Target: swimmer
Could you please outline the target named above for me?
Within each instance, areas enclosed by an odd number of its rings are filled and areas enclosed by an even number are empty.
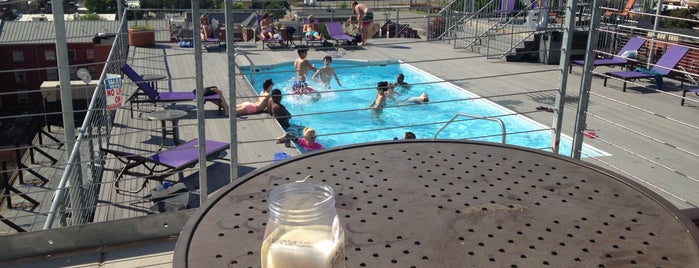
[[[285,143],[287,139],[295,141],[299,146],[308,151],[315,150],[319,150],[324,148],[322,144],[316,142],[316,133],[314,129],[309,127],[304,128],[302,133],[302,137],[296,137],[292,135],[286,134],[284,136],[277,138],[276,144]]]
[[[324,66],[320,68],[315,72],[311,78],[313,80],[321,83],[327,88],[329,88],[331,78],[334,77],[339,86],[342,86],[339,79],[336,74],[334,69],[329,65],[332,61],[332,56],[325,56],[323,59]]]
[[[420,96],[414,97],[410,97],[400,102],[403,104],[413,103],[414,104],[420,104],[425,102],[429,102],[429,99],[427,94],[426,93],[422,93]]]
[[[377,94],[374,100],[368,107],[369,108],[370,108],[374,111],[381,111],[385,105],[386,103],[386,97],[385,93],[388,89],[390,83],[386,81],[382,81],[377,83]]]

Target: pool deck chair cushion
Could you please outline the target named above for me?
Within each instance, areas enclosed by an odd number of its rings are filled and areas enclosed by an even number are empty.
[[[182,92],[158,92],[150,86],[150,84],[142,79],[142,76],[137,73],[127,64],[126,64],[120,68],[124,73],[127,76],[136,84],[139,90],[146,94],[137,94],[138,91],[131,95],[127,100],[127,102],[136,103],[163,103],[186,102],[196,101],[196,94],[190,91]],[[216,103],[220,103],[220,95],[216,94],[211,94],[213,95],[204,96],[204,100]],[[223,113],[222,107],[218,105],[218,109],[219,115]],[[133,107],[131,106],[130,110],[132,119],[133,117]],[[146,95],[147,99],[140,99],[142,95]]]
[[[335,41],[339,47],[340,41],[348,42],[350,42],[355,39],[354,38],[346,34],[345,33],[340,23],[338,22],[327,22],[329,23],[325,23],[327,31],[330,36],[331,39]]]
[[[631,71],[609,72],[605,73],[604,82],[605,87],[607,84],[607,79],[611,77],[620,79],[624,81],[623,87],[623,91],[626,92],[626,83],[633,80],[645,78],[649,78],[662,79],[662,77],[668,75],[672,69],[676,66],[688,51],[688,47],[677,45],[672,45],[666,52],[650,70],[642,72],[643,71]],[[660,84],[655,81],[659,86]]]
[[[646,40],[641,38],[635,37],[631,37],[628,41],[619,51],[616,55],[611,58],[603,59],[597,59],[593,61],[593,67],[600,66],[625,66],[628,62],[626,58],[622,57],[623,54],[628,51],[637,51],[642,47]],[[573,65],[584,65],[584,60],[573,60],[570,65],[569,72],[571,74]]]
[[[146,156],[104,148],[100,150],[113,155],[125,166],[118,171],[114,184],[114,188],[118,191],[133,193],[139,192],[144,188],[149,180],[153,179],[161,182],[166,178],[198,163],[199,150],[198,145],[198,139],[194,139],[170,149],[160,151],[150,156]],[[229,148],[229,143],[206,140],[205,143],[207,157],[217,156],[223,151]],[[120,180],[126,175],[145,179],[141,187],[134,191],[130,190],[126,190],[119,187]],[[143,170],[147,170],[147,173],[135,169]]]

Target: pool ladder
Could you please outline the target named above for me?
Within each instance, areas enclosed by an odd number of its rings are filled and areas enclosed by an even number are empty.
[[[235,53],[234,56],[242,56],[247,59],[250,64],[249,66],[249,70],[250,74],[251,84],[255,85],[255,70],[256,68],[254,64],[247,54],[238,52],[239,53]]]
[[[439,133],[451,123],[455,121],[457,117],[463,116],[472,118],[485,120],[497,122],[501,127],[502,131],[502,136],[501,143],[505,144],[506,142],[506,128],[502,120],[495,118],[484,117],[480,116],[463,113],[457,113],[439,129],[437,131],[433,137],[433,140],[437,140],[436,139]]]

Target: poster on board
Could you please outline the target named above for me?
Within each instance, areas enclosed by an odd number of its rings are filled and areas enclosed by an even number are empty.
[[[105,79],[106,101],[106,106],[107,110],[114,110],[122,106],[121,96],[122,86],[121,80],[121,76],[116,74],[107,74],[107,79]]]

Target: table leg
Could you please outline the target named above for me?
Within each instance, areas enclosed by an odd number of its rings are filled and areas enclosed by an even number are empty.
[[[172,131],[173,138],[175,146],[180,144],[179,140],[177,127],[178,125],[178,119],[174,119],[172,123],[173,126]]]
[[[162,149],[163,148],[165,144],[165,140],[168,133],[167,128],[166,120],[161,120],[162,128],[161,133],[162,131],[162,136],[161,140],[160,149]]]

